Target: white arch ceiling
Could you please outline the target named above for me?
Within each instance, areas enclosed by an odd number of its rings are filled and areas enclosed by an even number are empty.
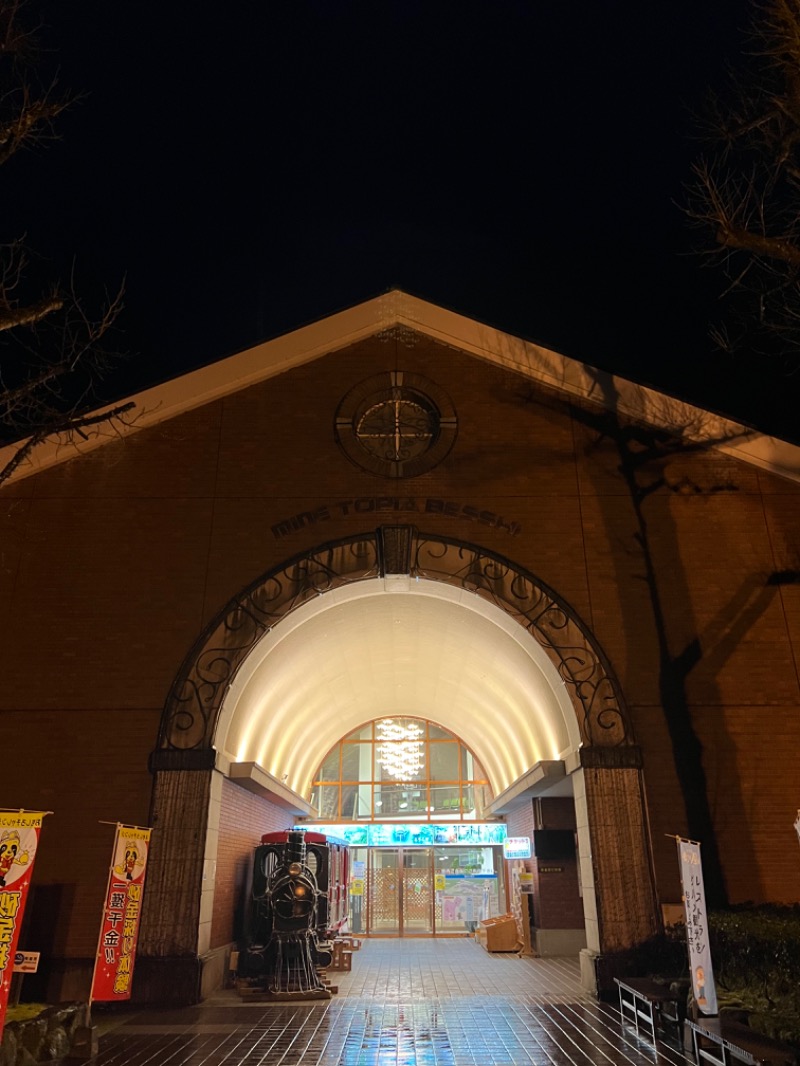
[[[391,577],[356,583],[325,594],[291,613],[258,642],[238,671],[224,699],[213,746],[235,763],[255,763],[299,795],[308,796],[313,774],[334,744],[362,723],[384,715],[408,714],[429,718],[455,733],[471,748],[483,766],[496,796],[537,763],[562,758],[581,744],[576,716],[561,678],[541,646],[512,617],[474,593],[438,582]]]

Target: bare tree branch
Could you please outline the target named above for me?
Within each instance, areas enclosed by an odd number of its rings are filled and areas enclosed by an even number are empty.
[[[724,281],[720,296],[728,308],[728,323],[713,327],[712,336],[726,351],[742,347],[752,354],[767,354],[783,358],[790,369],[800,369],[800,0],[767,0],[757,6],[750,37],[750,74],[732,79],[726,94],[712,97],[704,125],[712,145],[708,154],[696,164],[688,192],[687,215],[711,239],[705,250],[706,259],[720,270]]]
[[[52,123],[73,101],[68,98],[56,98],[54,85],[39,96],[34,96],[32,88],[25,83],[14,91],[3,94],[0,100],[0,166],[4,164],[20,149],[54,137]]]
[[[43,263],[31,257],[22,238],[0,247],[0,444],[17,444],[10,459],[0,471],[0,485],[17,474],[38,446],[54,437],[67,443],[85,436],[85,430],[106,422],[111,428],[133,407],[127,403],[93,414],[104,402],[97,394],[97,385],[117,357],[105,344],[122,308],[123,287],[91,305],[79,296],[74,271],[66,284],[41,278]],[[57,95],[55,80],[42,90],[35,90],[31,64],[39,59],[36,35],[21,18],[27,0],[0,0],[0,131],[0,166],[22,149],[54,136],[53,122],[76,97]]]
[[[82,430],[105,423],[112,425],[118,420],[122,420],[123,416],[136,408],[134,402],[128,402],[96,415],[68,417],[59,422],[40,427],[26,440],[22,442],[5,466],[0,469],[0,486],[6,481],[26,462],[37,447],[52,437],[61,437],[68,441],[75,435],[86,437]]]

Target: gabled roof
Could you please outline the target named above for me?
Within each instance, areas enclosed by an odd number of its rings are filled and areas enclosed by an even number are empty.
[[[127,398],[135,407],[122,421],[101,424],[87,431],[86,437],[56,437],[39,445],[8,480],[14,482],[120,438],[146,429],[394,327],[404,327],[528,378],[564,396],[615,410],[619,414],[694,442],[706,442],[727,454],[785,478],[800,482],[800,447],[763,434],[709,412],[595,368],[397,290],[388,293]],[[18,444],[0,449],[0,470],[16,451]],[[97,409],[99,414],[119,404]]]

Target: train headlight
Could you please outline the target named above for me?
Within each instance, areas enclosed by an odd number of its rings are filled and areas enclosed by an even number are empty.
[[[294,862],[289,865],[289,874],[294,877],[299,876],[302,872],[302,868],[301,864]]]

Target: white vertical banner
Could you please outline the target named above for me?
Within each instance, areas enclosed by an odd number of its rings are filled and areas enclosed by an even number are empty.
[[[677,841],[686,924],[686,929],[690,971],[695,1002],[700,1012],[706,1015],[717,1015],[718,1009],[710,948],[706,903],[699,843],[677,837]]]

